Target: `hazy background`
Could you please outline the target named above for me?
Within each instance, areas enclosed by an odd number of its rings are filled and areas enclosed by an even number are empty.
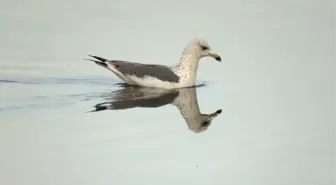
[[[69,185],[116,184],[121,185],[146,184],[184,184],[287,185],[335,185],[335,101],[335,1],[272,0],[234,1],[156,1],[152,0],[134,1],[121,0],[99,1],[47,1],[37,0],[15,1],[1,1],[0,14],[0,185]],[[185,44],[194,37],[204,38],[222,56],[223,62],[219,63],[211,59],[202,59],[198,75],[198,81],[208,81],[208,86],[198,89],[198,102],[202,111],[208,113],[222,108],[223,112],[204,133],[196,134],[189,130],[176,108],[169,106],[153,109],[135,109],[124,111],[105,111],[92,114],[86,114],[99,100],[99,94],[119,89],[113,84],[121,81],[110,72],[81,58],[91,54],[113,59],[121,59],[147,63],[173,64],[177,62]]]

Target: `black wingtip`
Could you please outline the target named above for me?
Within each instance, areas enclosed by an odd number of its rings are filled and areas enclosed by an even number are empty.
[[[94,106],[94,110],[87,111],[86,113],[91,113],[101,111],[109,109],[108,108],[108,107],[103,105],[97,104],[98,105]]]

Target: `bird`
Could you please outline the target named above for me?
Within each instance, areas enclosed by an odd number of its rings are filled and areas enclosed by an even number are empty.
[[[125,110],[135,108],[157,108],[168,105],[172,105],[176,107],[180,113],[184,120],[187,125],[188,129],[196,133],[200,133],[206,131],[211,124],[214,118],[215,118],[222,113],[222,109],[218,109],[212,113],[206,114],[200,112],[200,109],[198,104],[196,88],[201,86],[185,88],[167,89],[157,88],[153,88],[134,86],[128,86],[125,83],[124,88],[113,91],[104,95],[103,94],[104,102],[94,105],[94,110],[88,112],[95,112],[107,110]]]
[[[177,64],[172,66],[169,66],[157,64],[148,64],[136,62],[127,61],[123,60],[111,60],[98,56],[92,55],[88,55],[93,58],[85,59],[93,62],[111,71],[128,85],[147,87],[170,89],[192,87],[196,85],[196,79],[198,66],[201,59],[205,57],[213,57],[216,61],[221,62],[221,56],[212,50],[210,46],[204,39],[194,38],[189,41],[186,45]]]

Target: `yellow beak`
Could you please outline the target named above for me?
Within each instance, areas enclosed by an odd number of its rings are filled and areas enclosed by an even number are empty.
[[[220,62],[221,62],[221,58],[218,54],[211,52],[209,52],[209,56]]]

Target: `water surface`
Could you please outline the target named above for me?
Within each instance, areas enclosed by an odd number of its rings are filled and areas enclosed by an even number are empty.
[[[117,184],[122,185],[145,184],[196,184],[315,185],[335,185],[335,41],[335,3],[331,1],[308,2],[304,1],[264,1],[260,0],[227,2],[219,1],[140,1],[57,1],[51,2],[34,0],[25,2],[12,1],[4,2],[0,12],[0,128],[0,184],[13,185],[31,184],[66,185]],[[178,60],[184,46],[193,37],[205,38],[215,51],[222,56],[222,64],[208,58],[201,61],[197,80],[206,86],[196,88],[194,92],[162,92],[124,91],[120,85],[121,81],[107,70],[81,59],[91,54],[113,59],[122,59],[140,62],[172,65]],[[195,107],[196,101],[204,118],[221,109],[221,113],[214,118],[209,126],[187,121],[173,101],[180,103],[186,102],[187,107]],[[107,105],[103,111],[92,112],[96,105]],[[150,101],[142,99],[150,96]]]

